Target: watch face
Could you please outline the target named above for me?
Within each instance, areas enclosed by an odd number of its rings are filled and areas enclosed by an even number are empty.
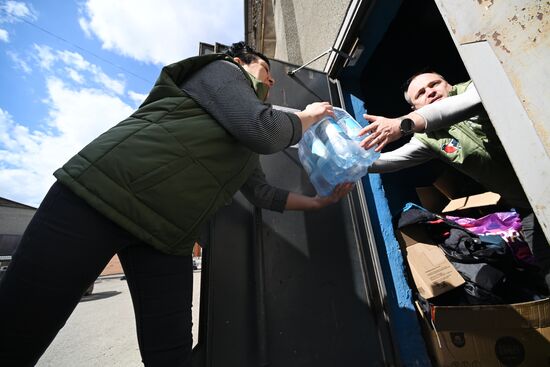
[[[400,127],[401,133],[406,136],[411,134],[413,133],[414,121],[408,118],[404,118],[406,119],[401,120]]]

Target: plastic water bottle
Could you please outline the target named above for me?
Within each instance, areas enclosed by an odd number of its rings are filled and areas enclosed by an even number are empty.
[[[379,152],[375,152],[373,147],[367,150],[360,147],[358,144],[369,135],[358,136],[359,132],[365,127],[360,124],[354,119],[344,110],[335,107],[334,110],[337,118],[337,122],[343,127],[346,133],[350,138],[356,142],[359,150],[354,150],[354,152],[358,153],[361,158],[357,159],[359,163],[367,166],[373,165],[372,164],[375,160],[379,158],[380,154]]]
[[[352,165],[353,153],[349,148],[349,144],[348,142],[350,139],[339,124],[330,117],[326,117],[325,119],[321,120],[315,128],[316,135],[319,139],[327,148],[330,152],[331,159],[340,167],[344,168],[348,168]]]
[[[335,186],[328,182],[323,175],[323,168],[326,166],[329,161],[328,156],[328,151],[322,142],[316,137],[311,129],[308,129],[305,133],[302,139],[303,143],[299,144],[299,148],[298,151],[300,160],[318,194],[322,196],[329,196]]]
[[[373,149],[365,150],[359,144],[365,136],[359,137],[358,134],[363,127],[344,110],[334,107],[335,118],[329,116],[322,119],[307,130],[299,144],[299,154],[300,160],[318,194],[324,196],[329,195],[337,184],[345,182],[355,182],[365,175],[369,166],[380,156]]]
[[[320,170],[316,170],[312,172],[310,176],[310,180],[315,188],[317,192],[320,196],[329,196],[332,192],[334,188],[335,185],[332,184],[327,181],[323,175]]]

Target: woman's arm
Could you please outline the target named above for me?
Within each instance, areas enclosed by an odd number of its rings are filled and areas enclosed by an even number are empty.
[[[262,154],[270,154],[295,144],[301,139],[303,130],[307,129],[312,123],[331,113],[333,107],[326,103],[314,103],[299,113],[285,112],[273,109],[271,105],[260,101],[256,95],[249,81],[240,67],[228,61],[213,61],[201,69],[182,84],[181,88],[207,112],[212,116],[234,137],[254,152]]]
[[[285,210],[317,210],[337,202],[354,188],[354,184],[348,183],[336,186],[331,195],[324,197],[315,196],[311,197],[274,187],[267,182],[265,174],[259,165],[241,189],[244,196],[254,205],[264,209],[282,212]]]
[[[285,210],[301,210],[305,211],[312,210],[317,210],[338,202],[351,191],[355,188],[353,183],[344,183],[336,186],[331,195],[323,197],[317,196],[312,197],[292,192],[290,192],[285,206]]]

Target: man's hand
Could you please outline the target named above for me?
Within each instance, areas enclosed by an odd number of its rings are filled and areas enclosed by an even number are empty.
[[[376,146],[375,151],[380,152],[384,146],[402,137],[400,126],[403,119],[408,118],[412,120],[414,125],[412,130],[415,132],[424,132],[426,127],[426,122],[423,116],[415,112],[412,112],[399,118],[385,118],[387,117],[364,114],[363,117],[371,123],[368,126],[362,129],[358,135],[361,136],[365,134],[370,133],[360,144],[363,148],[368,149]]]
[[[385,118],[387,117],[364,114],[363,116],[366,120],[371,121],[369,125],[362,129],[358,135],[361,136],[370,133],[360,144],[363,148],[368,149],[376,146],[375,151],[380,152],[383,148],[383,147],[389,143],[399,139],[401,135],[400,127],[401,119],[395,118]]]
[[[306,107],[303,111],[297,112],[296,111],[296,115],[300,118],[302,125],[302,131],[304,132],[313,124],[320,120],[326,116],[335,116],[334,113],[333,107],[330,103],[326,102],[316,102],[308,105]]]

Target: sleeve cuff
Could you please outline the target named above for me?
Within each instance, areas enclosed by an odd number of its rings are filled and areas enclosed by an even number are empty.
[[[280,189],[277,189],[274,194],[272,203],[271,210],[275,211],[280,212],[282,213],[285,209],[285,208],[289,193],[289,191]]]
[[[287,113],[290,119],[293,129],[293,131],[289,145],[290,146],[296,144],[301,140],[302,136],[302,126],[300,118],[295,114],[293,113]]]

